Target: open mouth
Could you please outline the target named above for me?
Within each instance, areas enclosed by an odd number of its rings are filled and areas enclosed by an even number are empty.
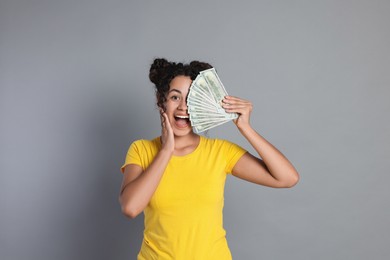
[[[189,116],[176,115],[175,117],[174,115],[176,126],[180,128],[184,128],[190,125],[190,123]]]

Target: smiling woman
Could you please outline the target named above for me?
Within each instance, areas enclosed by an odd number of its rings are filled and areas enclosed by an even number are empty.
[[[224,111],[240,115],[234,122],[238,129],[258,153],[258,157],[252,155],[238,145],[225,140],[205,138],[194,133],[189,119],[186,100],[192,82],[201,71],[211,68],[210,64],[197,61],[186,64],[170,62],[164,59],[156,59],[151,66],[149,76],[156,88],[157,104],[160,109],[162,134],[151,140],[137,140],[131,144],[122,168],[123,178],[119,199],[124,214],[132,219],[143,211],[145,219],[144,242],[138,255],[138,260],[167,259],[232,260],[226,237],[226,233],[223,224],[224,187],[227,174],[232,174],[237,177],[258,184],[278,188],[294,186],[298,180],[298,174],[287,158],[252,128],[249,120],[252,109],[251,102],[235,97],[227,96],[222,100]]]
[[[174,130],[183,130],[191,131],[191,127],[187,110],[186,98],[188,94],[189,88],[192,82],[191,78],[188,76],[184,76],[180,75],[182,76],[177,76],[171,81],[164,112],[166,113]],[[178,135],[178,133],[175,134]]]

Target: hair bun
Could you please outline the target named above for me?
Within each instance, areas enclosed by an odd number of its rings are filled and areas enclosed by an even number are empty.
[[[191,62],[190,63],[189,65],[191,69],[191,77],[193,81],[199,73],[199,72],[204,70],[211,69],[212,67],[209,63],[203,62],[201,62],[196,60]]]
[[[166,74],[166,73],[171,66],[172,64],[165,59],[163,58],[156,58],[152,64],[150,68],[149,74],[149,78],[156,86],[160,85],[161,80]]]

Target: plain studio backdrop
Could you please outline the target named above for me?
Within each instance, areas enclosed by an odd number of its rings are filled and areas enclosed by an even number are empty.
[[[131,221],[121,214],[118,197],[122,176],[119,170],[131,141],[142,138],[150,139],[160,135],[159,115],[155,103],[154,89],[148,78],[149,66],[155,57],[164,57],[170,60],[188,62],[195,59],[209,62],[215,66],[229,94],[251,100],[254,105],[251,121],[256,130],[284,153],[296,167],[301,176],[300,184],[291,189],[273,189],[255,185],[229,176],[225,189],[224,225],[234,259],[303,260],[390,259],[390,207],[389,203],[390,113],[390,2],[386,0],[278,1],[177,1],[73,0],[69,1],[35,0],[1,0],[0,5],[0,207],[0,260],[34,260],[135,259],[142,240],[143,214]],[[208,132],[207,136],[228,139],[254,152],[231,122]]]

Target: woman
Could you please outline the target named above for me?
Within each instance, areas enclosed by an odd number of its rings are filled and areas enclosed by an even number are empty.
[[[278,188],[291,187],[297,183],[299,176],[293,166],[278,150],[251,127],[250,118],[252,104],[248,101],[227,95],[223,101],[223,108],[230,113],[238,113],[239,117],[233,121],[238,129],[258,153],[257,158],[237,145],[225,140],[211,139],[195,134],[192,130],[188,115],[186,99],[191,84],[200,71],[211,68],[211,64],[195,61],[188,64],[169,62],[165,59],[155,59],[150,69],[149,79],[156,85],[157,104],[160,109],[162,135],[152,140],[138,140],[131,145],[127,154],[125,163],[122,167],[123,181],[119,198],[123,213],[130,218],[136,217],[139,213],[144,212],[145,220],[144,240],[138,255],[138,260],[165,259],[186,260],[190,259],[209,260],[226,260],[232,258],[225,236],[222,217],[224,184],[227,174],[261,185]]]

